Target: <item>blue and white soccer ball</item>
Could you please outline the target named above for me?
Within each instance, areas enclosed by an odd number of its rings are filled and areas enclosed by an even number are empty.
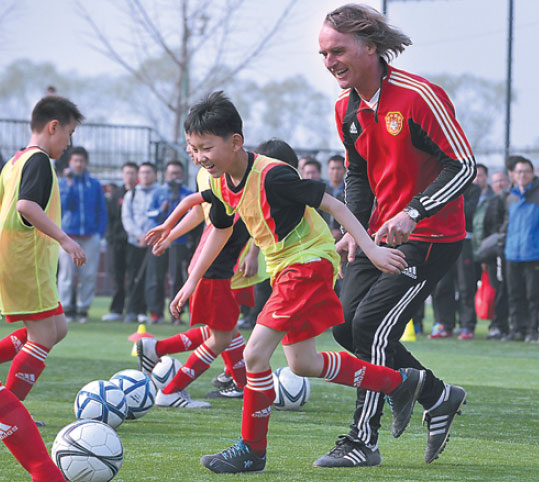
[[[115,428],[119,426],[125,419],[127,415],[127,402],[124,392],[114,384],[108,381],[101,380],[97,380],[89,383],[82,388],[78,393],[75,399],[74,408],[75,415],[78,420],[94,420],[106,423]]]
[[[116,476],[123,463],[123,448],[120,438],[110,426],[101,422],[90,420],[81,420],[72,423],[63,428],[58,434],[53,444],[51,457],[66,479],[72,482],[108,482]]]
[[[155,386],[148,376],[139,370],[127,369],[119,372],[112,376],[110,381],[121,389],[125,395],[127,403],[127,419],[134,419],[139,418],[146,414],[153,406],[155,402],[156,390]]]
[[[289,367],[282,367],[277,369],[273,373],[274,387],[276,395],[274,403],[274,407],[279,410],[298,410],[308,401],[310,394],[310,384],[307,378],[298,376],[293,373]]]
[[[155,366],[152,372],[151,377],[157,389],[161,390],[166,387],[175,376],[182,367],[182,363],[175,358],[167,356],[162,356],[159,362]]]

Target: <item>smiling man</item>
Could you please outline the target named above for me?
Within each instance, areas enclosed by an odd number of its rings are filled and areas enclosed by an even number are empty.
[[[476,170],[474,157],[463,132],[456,119],[452,103],[441,88],[416,75],[392,67],[387,63],[412,43],[409,37],[387,23],[385,17],[370,7],[349,3],[326,15],[319,37],[320,52],[328,69],[343,90],[336,104],[336,118],[338,131],[345,148],[347,173],[345,179],[346,204],[378,243],[395,246],[405,254],[408,266],[400,275],[379,272],[358,248],[350,235],[346,233],[336,247],[339,252],[348,252],[348,264],[341,294],[346,323],[333,327],[333,333],[337,341],[360,359],[397,369],[407,367],[424,368],[399,341],[406,325],[459,255],[465,234],[462,193],[475,177]],[[377,443],[384,396],[358,388],[358,398],[350,433],[341,436],[332,450],[313,464],[318,467],[342,467],[373,466],[382,463]],[[418,399],[423,406],[429,430],[425,460],[428,464],[438,457],[445,446],[453,420],[465,400],[466,392],[460,387],[447,385],[428,369],[426,379]]]

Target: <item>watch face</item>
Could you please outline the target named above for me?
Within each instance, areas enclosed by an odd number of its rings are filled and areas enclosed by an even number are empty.
[[[409,215],[412,219],[412,220],[417,221],[420,215],[418,211],[415,209],[411,208],[407,210],[407,211]]]

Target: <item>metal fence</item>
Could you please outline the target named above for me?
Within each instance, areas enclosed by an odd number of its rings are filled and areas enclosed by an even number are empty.
[[[175,159],[182,161],[186,167],[186,175],[189,180],[189,167],[188,158],[183,146],[166,141],[152,128],[145,126],[117,125],[93,123],[84,123],[76,129],[72,141],[74,145],[83,146],[88,150],[90,158],[90,172],[103,182],[121,182],[121,167],[127,160],[139,164],[146,161],[153,162],[158,167],[158,171],[162,174],[166,163],[170,160]],[[26,146],[30,135],[30,125],[28,121],[8,119],[0,119],[0,154],[4,160],[9,159],[19,148]]]

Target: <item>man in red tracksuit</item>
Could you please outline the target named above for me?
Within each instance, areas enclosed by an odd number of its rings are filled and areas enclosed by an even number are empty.
[[[333,74],[343,91],[336,103],[336,123],[348,157],[345,190],[346,204],[379,243],[395,246],[405,254],[408,266],[400,275],[380,273],[346,233],[337,246],[338,251],[348,251],[348,265],[341,294],[346,322],[333,328],[335,339],[359,358],[396,369],[406,367],[425,369],[399,341],[407,323],[431,292],[438,281],[458,257],[465,234],[462,193],[475,177],[476,170],[474,157],[463,132],[455,118],[454,108],[444,90],[420,77],[392,67],[387,62],[411,44],[410,39],[400,31],[388,25],[384,16],[372,8],[351,3],[327,14],[319,36],[320,50],[327,69]],[[340,436],[334,448],[313,464],[320,467],[349,467],[378,465],[382,461],[377,444],[384,397],[374,392],[359,389],[353,424],[348,434]],[[435,459],[445,447],[453,419],[465,401],[466,393],[461,387],[446,384],[427,369],[427,377],[418,400],[423,406],[429,430],[425,459],[428,464]]]

